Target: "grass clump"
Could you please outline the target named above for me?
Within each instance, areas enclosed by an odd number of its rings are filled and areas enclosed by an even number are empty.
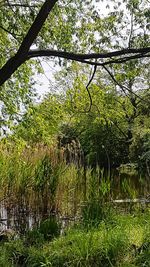
[[[60,234],[60,230],[61,230],[60,226],[60,222],[59,224],[54,216],[52,216],[47,219],[40,222],[39,226],[28,231],[25,238],[25,243],[31,246],[40,246],[45,243],[43,242],[50,241],[54,238],[58,237]]]
[[[26,266],[27,258],[28,254],[27,253],[27,249],[24,245],[22,241],[23,240],[16,240],[14,241],[6,242],[6,243],[0,246],[0,266],[4,267],[20,266]]]

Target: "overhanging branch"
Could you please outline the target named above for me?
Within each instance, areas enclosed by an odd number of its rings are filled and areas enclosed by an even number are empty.
[[[31,50],[28,53],[28,57],[27,59],[38,57],[57,57],[75,61],[90,65],[97,66],[103,66],[111,64],[119,64],[124,63],[131,60],[136,59],[150,57],[150,47],[146,47],[148,48],[130,49],[126,49],[110,52],[101,53],[81,54],[69,52],[46,49],[40,50],[39,49]],[[101,62],[96,61],[91,61],[91,59],[100,59],[103,61]],[[106,60],[105,62],[104,59],[106,59]],[[107,59],[111,59],[109,60],[108,61]]]
[[[91,59],[107,59],[109,58],[127,55],[131,55],[129,58],[129,56],[124,57],[114,60],[107,62],[107,64],[112,63],[120,62],[125,60],[129,60],[133,58],[145,57],[149,57],[150,55],[147,53],[150,53],[150,47],[145,47],[147,48],[131,49],[125,49],[111,52],[101,53],[81,54],[68,52],[53,50],[48,49],[38,50],[40,49],[30,50],[28,53],[28,60],[29,58],[46,56],[47,57],[59,57],[68,59],[73,60],[79,61]],[[104,63],[93,62],[89,62],[89,64],[98,65]]]
[[[87,90],[90,102],[89,108],[87,112],[89,112],[91,109],[93,103],[92,102],[92,97],[90,92],[89,87],[91,83],[94,78],[97,68],[97,65],[95,65],[94,68],[92,75],[87,85],[86,86],[86,90]]]

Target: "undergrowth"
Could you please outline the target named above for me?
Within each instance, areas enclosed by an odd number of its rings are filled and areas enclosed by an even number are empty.
[[[22,239],[8,242],[0,245],[0,266],[3,267],[9,266],[44,267],[52,266],[56,267],[63,266],[69,267],[70,266],[75,267],[79,266],[88,267],[97,266],[112,267],[150,267],[150,216],[149,212],[146,212],[135,215],[112,215],[111,220],[103,220],[95,227],[87,228],[81,224],[68,230],[64,235],[57,237],[53,237],[52,242],[43,236],[41,242],[38,235],[33,232],[33,237],[37,238],[38,242],[32,242],[26,237]]]

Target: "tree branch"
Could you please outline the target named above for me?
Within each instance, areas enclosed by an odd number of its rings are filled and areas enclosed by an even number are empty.
[[[13,38],[17,40],[17,39],[16,35],[12,32],[8,30],[1,25],[0,24],[0,28],[4,31],[11,35]],[[18,35],[17,34],[17,36],[18,36]]]
[[[91,94],[89,90],[89,86],[94,78],[97,68],[97,64],[96,66],[95,64],[93,74],[92,75],[87,85],[86,84],[86,89],[88,93],[90,101],[90,103],[89,108],[87,112],[90,112],[92,105],[92,98]]]
[[[34,5],[22,4],[13,4],[9,3],[9,5],[5,3],[5,4],[2,5],[8,7],[8,6],[11,7],[15,7],[28,8],[33,8],[38,7],[38,5]]]
[[[114,76],[106,66],[103,66],[103,67],[110,76],[115,83],[116,84],[121,88],[124,93],[125,93],[125,89],[126,90],[131,93],[131,90],[127,87],[123,85],[122,85],[118,82]],[[145,102],[150,103],[150,101],[144,99],[140,96],[136,94],[136,93],[132,91],[132,93],[135,97],[139,99],[143,102]]]
[[[0,70],[0,86],[11,77],[11,76],[18,68],[21,65],[27,60],[31,58],[44,56],[51,57],[59,57],[64,58],[70,60],[74,60],[83,63],[95,66],[105,66],[105,65],[117,63],[117,64],[122,63],[128,61],[132,59],[139,58],[150,57],[150,47],[140,48],[129,48],[118,51],[107,52],[103,53],[79,54],[69,52],[50,50],[30,50],[30,48],[36,38],[49,14],[55,4],[59,0],[45,0],[45,1],[33,23],[30,28],[28,32],[24,38],[17,53],[13,57],[9,59],[6,63]],[[88,61],[91,59],[110,59],[110,60],[103,62]],[[8,4],[10,2],[7,0]]]
[[[130,49],[125,49],[111,52],[101,53],[82,54],[75,53],[69,52],[59,51],[47,49],[45,50],[34,49],[36,50],[30,50],[28,54],[28,58],[38,57],[45,56],[49,57],[51,56],[60,57],[73,60],[78,60],[97,59],[102,59],[120,56],[132,54],[138,54],[134,56],[141,56],[143,57],[147,55],[147,53],[150,53],[150,47],[148,47],[144,48]],[[93,65],[99,64],[97,62],[93,62]],[[126,59],[126,57],[124,58],[119,58],[118,60]]]
[[[20,47],[14,57],[10,58],[6,63],[0,70],[0,86],[8,79],[9,79],[12,74],[18,69],[18,67],[26,61],[28,57],[28,52],[31,46],[36,38],[42,27],[50,12],[58,0],[46,0],[40,10],[38,14],[21,44]]]
[[[81,54],[69,52],[60,51],[47,49],[43,50],[36,49],[34,50],[30,50],[28,54],[28,59],[38,57],[56,57],[63,58],[76,61],[90,65],[96,66],[95,65],[99,66],[103,66],[111,64],[119,64],[124,63],[131,60],[136,59],[147,57],[150,57],[150,54],[148,54],[150,51],[150,47],[146,47],[148,48],[132,49],[125,49],[118,51],[102,53],[101,53]],[[90,61],[87,59],[101,59],[112,58],[113,56],[114,58],[114,59],[103,62],[96,62]],[[124,55],[129,55],[131,56],[120,57]],[[117,57],[120,56],[119,58],[115,58],[116,57]]]

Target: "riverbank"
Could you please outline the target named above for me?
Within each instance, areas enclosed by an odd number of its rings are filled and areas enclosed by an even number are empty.
[[[150,267],[150,212],[146,211],[143,213],[117,215],[113,213],[102,221],[95,227],[81,224],[67,230],[61,235],[59,235],[58,225],[53,224],[53,229],[51,222],[48,229],[46,224],[40,228],[44,230],[35,229],[29,232],[25,237],[7,242],[1,243],[0,248],[0,267],[7,267],[22,266],[31,267],[45,267],[52,266],[56,267],[63,266],[69,267],[70,266],[99,267],[103,266],[104,267],[141,267],[143,266]],[[51,224],[51,232],[47,230],[50,229]],[[50,235],[53,231],[54,235]]]

